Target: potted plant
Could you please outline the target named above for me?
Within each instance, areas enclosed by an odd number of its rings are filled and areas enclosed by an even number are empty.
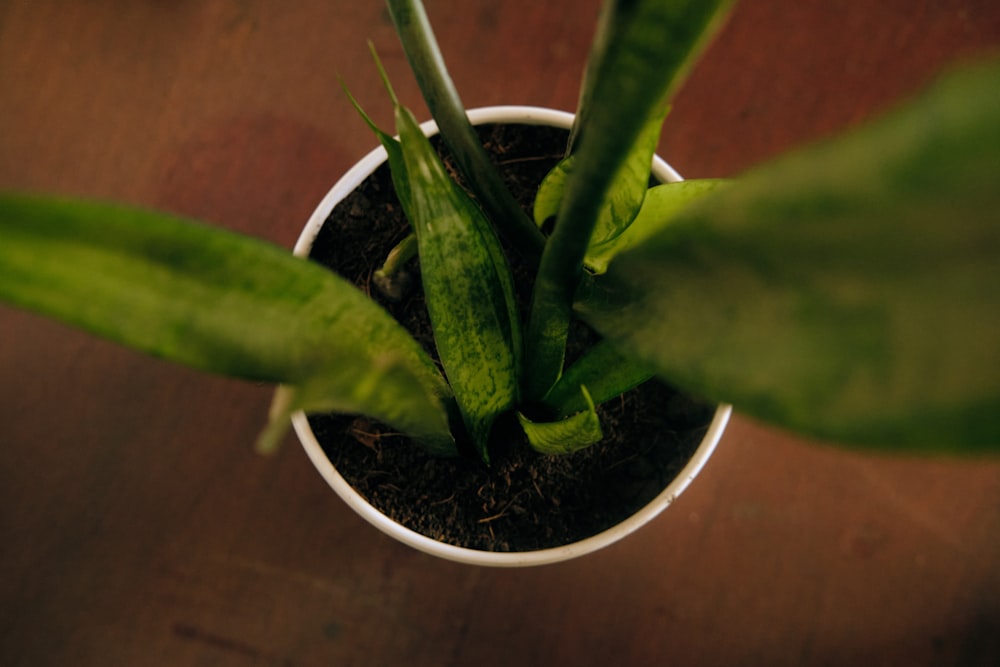
[[[361,420],[294,413],[293,425],[314,465],[343,500],[364,518],[401,542],[443,558],[476,564],[511,566],[546,563],[587,553],[620,539],[657,515],[689,484],[713,452],[730,413],[729,406],[710,406],[661,389],[662,397],[628,395],[629,406],[658,399],[660,410],[671,410],[658,426],[671,432],[649,433],[657,424],[647,418],[643,430],[626,428],[620,416],[607,416],[623,423],[597,446],[551,463],[553,457],[537,456],[523,444],[509,442],[520,434],[496,428],[491,466],[478,465],[467,457],[436,459],[411,446],[402,447],[391,436],[385,443],[380,429]],[[408,227],[394,195],[382,203],[392,190],[384,149],[376,149],[338,181],[314,212],[296,244],[295,254],[311,257],[365,285],[371,281],[394,243],[382,243],[367,257],[360,257],[355,244],[341,245],[355,227],[368,239]],[[565,112],[523,107],[495,107],[468,111],[469,118],[490,145],[502,140],[506,169],[527,176],[515,166],[527,165],[537,179],[559,160],[574,116]],[[394,302],[400,295],[381,295],[375,286],[369,289],[400,321],[413,323],[408,300],[419,287],[412,285],[402,304]],[[675,171],[657,157],[652,171],[660,181],[679,181]],[[546,162],[539,159],[538,144],[547,138],[554,141]],[[528,145],[524,154],[502,138],[511,133]],[[369,215],[359,215],[358,208],[369,204],[377,199],[381,206]],[[359,439],[337,436],[345,430],[362,431]],[[428,121],[420,129],[434,136],[437,124]],[[420,480],[410,479],[412,469],[420,470]],[[439,486],[430,481],[438,477],[449,481]]]
[[[1000,434],[1000,375],[994,349],[1000,333],[996,294],[998,197],[994,182],[1000,146],[1000,68],[974,67],[945,80],[908,107],[833,142],[794,152],[730,182],[692,180],[649,187],[651,157],[672,94],[730,3],[653,0],[607,3],[600,23],[565,155],[538,189],[535,221],[524,216],[495,174],[451,86],[418,1],[389,0],[390,9],[422,90],[472,198],[452,181],[411,114],[394,102],[399,140],[373,126],[393,169],[392,183],[416,235],[395,249],[405,257],[415,243],[440,366],[404,328],[349,281],[264,243],[171,216],[88,202],[6,195],[0,201],[0,297],[151,353],[213,372],[280,383],[263,445],[276,443],[293,413],[302,433],[302,411],[360,414],[404,432],[427,451],[447,457],[466,449],[488,462],[492,435],[505,424],[520,428],[534,447],[549,454],[580,450],[602,437],[596,405],[655,374],[708,400],[734,404],[747,413],[837,442],[958,451],[993,450]],[[567,365],[567,347],[576,318],[598,331],[600,339]],[[519,256],[531,275],[524,326],[509,265]]]

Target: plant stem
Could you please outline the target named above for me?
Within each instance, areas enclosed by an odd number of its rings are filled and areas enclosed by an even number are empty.
[[[526,347],[524,393],[527,400],[540,400],[557,381],[562,370],[575,290],[582,274],[583,261],[603,200],[603,195],[613,174],[612,170],[594,169],[587,177],[571,179],[560,211],[559,220],[545,248],[534,287],[526,340],[531,342]]]
[[[631,153],[639,134],[657,108],[669,99],[710,37],[717,30],[732,0],[608,0],[589,62],[585,87],[581,97],[588,107],[580,110],[574,130],[574,166],[558,213],[555,228],[544,249],[535,286],[528,325],[524,394],[528,400],[540,400],[561,375],[574,293],[582,273],[582,263],[606,194],[618,169]]]
[[[403,266],[418,254],[418,247],[415,234],[410,233],[398,244],[389,252],[383,265],[377,273],[388,278],[394,277]]]
[[[442,138],[453,154],[463,175],[476,193],[489,218],[528,260],[537,260],[544,243],[544,237],[529,217],[523,212],[498,175],[467,116],[456,89],[448,73],[422,4],[419,0],[387,0],[388,7],[408,60],[430,111],[439,127]]]

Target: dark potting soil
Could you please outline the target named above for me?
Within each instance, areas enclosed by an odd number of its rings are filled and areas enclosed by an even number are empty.
[[[605,440],[581,451],[565,456],[541,456],[529,447],[513,416],[499,419],[491,441],[491,463],[488,467],[473,455],[446,459],[432,457],[405,437],[363,417],[336,415],[311,415],[310,423],[327,455],[344,478],[372,504],[399,523],[439,541],[485,551],[525,551],[558,546],[589,537],[625,519],[653,499],[687,463],[706,430],[714,409],[653,380],[598,408]],[[357,284],[409,329],[431,355],[437,358],[420,282],[418,259],[405,268],[401,298],[386,297],[371,281],[390,249],[407,235],[409,228],[392,187],[388,169],[384,164],[331,213],[309,256]],[[564,130],[526,125],[490,125],[478,127],[481,138],[525,210],[529,212],[538,183],[563,154],[567,135]],[[523,303],[527,303],[531,273],[515,253],[509,253]],[[596,337],[585,325],[577,323],[573,339],[586,341]]]

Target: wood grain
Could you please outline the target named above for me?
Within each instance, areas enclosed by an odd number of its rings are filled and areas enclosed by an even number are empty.
[[[153,361],[29,315],[0,308],[0,665],[661,665],[1000,665],[1000,462],[907,459],[864,455],[802,440],[737,416],[703,475],[667,513],[625,542],[576,562],[524,571],[489,571],[436,561],[392,542],[356,518],[329,492],[292,440],[273,460],[256,457],[250,446],[263,421],[270,389],[209,377]],[[389,114],[364,40],[375,39],[404,101],[426,117],[381,3],[241,0],[166,2],[0,0],[0,188],[113,198],[190,214],[290,246],[311,210],[336,178],[375,143],[339,91],[338,72],[381,123]],[[894,0],[840,3],[745,0],[681,93],[662,139],[661,152],[685,176],[730,176],[782,150],[866,121],[958,61],[999,52],[1000,4],[983,0]],[[598,2],[513,0],[427,1],[426,5],[467,106],[520,102],[572,110]]]

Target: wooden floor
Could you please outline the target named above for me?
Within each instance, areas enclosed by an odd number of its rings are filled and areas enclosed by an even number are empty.
[[[150,360],[32,316],[0,306],[0,665],[481,665],[1000,665],[1000,460],[917,460],[867,455],[812,443],[736,416],[704,473],[670,510],[624,543],[570,563],[522,571],[486,570],[437,561],[390,541],[355,517],[325,486],[292,437],[275,459],[261,459],[250,450],[269,401],[270,389],[210,377]],[[291,246],[307,216],[332,183],[375,142],[340,92],[338,73],[381,123],[390,118],[365,42],[374,39],[405,102],[426,117],[381,3],[352,0],[222,0],[207,2],[0,0],[0,188],[112,198],[189,214]],[[1000,48],[1000,3],[984,0],[851,0],[847,2],[745,0],[677,99],[660,151],[685,177],[730,176],[787,148],[862,122],[913,92],[947,66]],[[427,0],[429,11],[467,106],[518,103],[572,110],[598,0]]]

